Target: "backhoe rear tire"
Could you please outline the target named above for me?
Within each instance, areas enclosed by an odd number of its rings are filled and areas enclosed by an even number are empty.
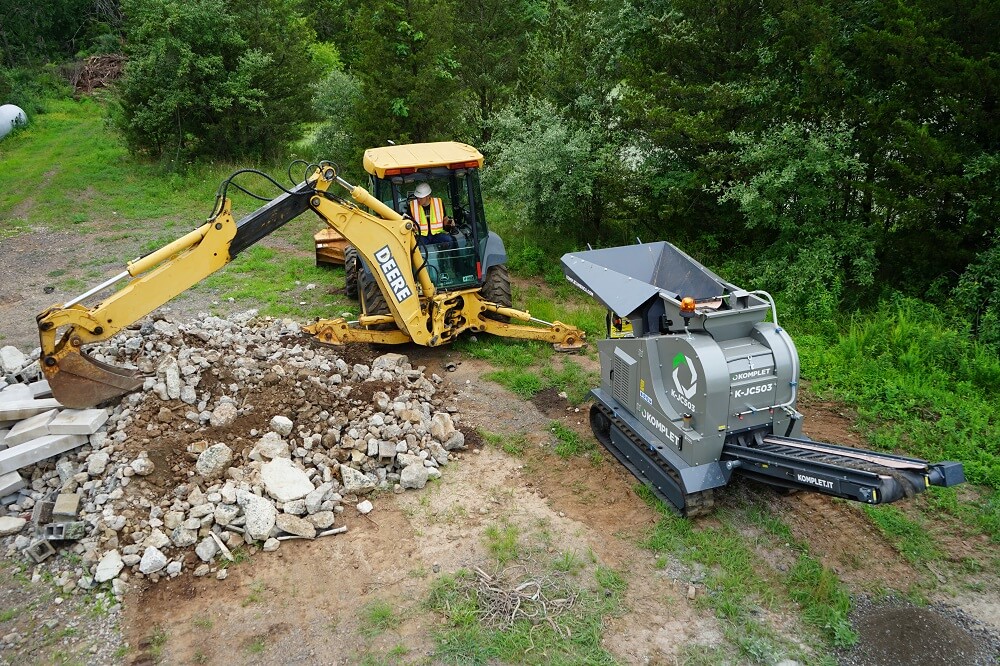
[[[362,309],[363,313],[367,315],[386,315],[390,314],[390,310],[377,282],[369,272],[361,268],[358,272],[358,280],[360,292]],[[395,328],[389,324],[372,326],[373,330],[390,330]]]
[[[344,254],[345,264],[345,292],[348,297],[354,299],[358,299],[359,293],[358,276],[361,271],[360,258],[357,250],[352,246],[348,246],[345,250]]]
[[[486,300],[504,307],[512,307],[513,303],[509,272],[505,263],[489,267],[486,272],[484,283],[480,291],[481,296]],[[509,323],[510,317],[488,312],[483,315],[497,321]]]

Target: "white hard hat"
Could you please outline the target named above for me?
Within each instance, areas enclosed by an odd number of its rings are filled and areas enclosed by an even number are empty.
[[[429,196],[432,192],[431,186],[425,182],[420,182],[416,187],[414,193],[417,198],[421,198]]]

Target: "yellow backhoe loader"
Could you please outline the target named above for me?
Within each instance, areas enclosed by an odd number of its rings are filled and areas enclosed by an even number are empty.
[[[411,342],[432,347],[450,343],[466,331],[551,342],[561,352],[582,348],[585,332],[560,322],[545,322],[512,307],[502,242],[486,228],[477,174],[483,159],[478,150],[464,144],[446,142],[377,148],[366,152],[364,161],[374,193],[341,179],[331,162],[308,167],[305,180],[238,221],[233,216],[227,190],[235,176],[252,170],[239,170],[220,185],[213,213],[205,224],[152,253],[128,263],[123,272],[64,304],[53,306],[36,316],[41,346],[41,366],[56,399],[68,407],[91,407],[140,388],[144,377],[94,360],[82,350],[87,345],[105,340],[229,263],[247,248],[309,209],[352,244],[346,280],[355,282],[363,313],[354,322],[342,318],[319,320],[303,329],[320,343],[336,345],[351,342],[394,344]],[[434,183],[450,202],[453,242],[430,244],[406,211],[418,184]],[[123,287],[90,308],[83,302],[123,281]],[[335,195],[334,184],[347,190],[354,203]]]

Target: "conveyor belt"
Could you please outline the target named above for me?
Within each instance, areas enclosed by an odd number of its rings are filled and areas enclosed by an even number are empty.
[[[871,504],[888,503],[921,492],[931,485],[953,485],[962,481],[961,466],[956,463],[941,463],[933,465],[919,459],[792,438],[765,436],[748,444],[728,443],[723,450],[723,459],[738,463],[737,473],[769,484],[814,491]]]

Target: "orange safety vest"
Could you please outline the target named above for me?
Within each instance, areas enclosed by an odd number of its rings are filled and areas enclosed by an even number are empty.
[[[423,208],[417,200],[410,200],[410,208],[411,216],[418,224],[422,235],[431,235],[443,232],[445,215],[442,199],[433,196],[430,201],[431,218],[429,224]]]

